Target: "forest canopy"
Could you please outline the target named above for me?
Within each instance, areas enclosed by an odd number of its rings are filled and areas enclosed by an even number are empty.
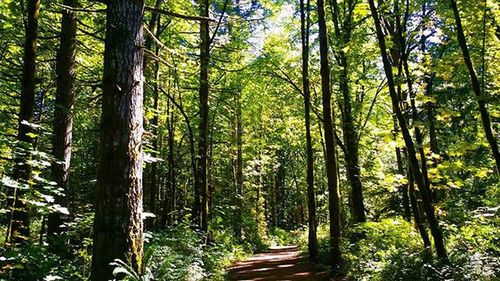
[[[297,271],[289,280],[301,280],[306,272],[311,280],[500,280],[500,245],[500,2],[493,0],[195,0],[1,0],[0,13],[0,233],[0,280],[285,280],[286,274]],[[259,264],[246,272],[238,267],[256,253],[292,251],[293,265]]]

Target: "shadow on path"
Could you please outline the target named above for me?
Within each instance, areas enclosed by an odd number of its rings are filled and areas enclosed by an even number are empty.
[[[296,246],[287,246],[285,247],[272,247],[266,252],[255,255],[244,261],[236,263],[229,269],[229,280],[238,281],[258,281],[262,280],[275,281],[292,281],[296,280],[307,281],[324,281],[329,280],[327,272],[321,271],[318,267],[311,263],[305,258],[301,257],[299,252]]]

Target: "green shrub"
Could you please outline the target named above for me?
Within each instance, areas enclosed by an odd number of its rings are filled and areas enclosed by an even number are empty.
[[[460,227],[447,225],[444,229],[447,239],[447,247],[449,254],[449,261],[445,262],[435,259],[430,259],[424,250],[419,234],[410,223],[400,219],[385,219],[379,222],[368,222],[351,228],[343,234],[342,249],[344,261],[343,272],[349,280],[372,280],[376,281],[397,280],[409,281],[414,280],[426,280],[487,281],[500,280],[500,257],[499,229],[495,222],[478,218]],[[321,225],[318,229],[318,244],[320,252],[320,262],[326,265],[329,264],[329,230],[327,225]],[[302,251],[307,251],[307,230],[302,233],[299,242]]]
[[[140,276],[135,273],[122,262],[118,261],[114,264],[116,267],[116,272],[124,273],[128,276],[128,280],[140,281],[141,280],[163,280],[167,281],[190,280],[223,280],[225,269],[236,260],[241,259],[245,256],[245,251],[243,246],[236,244],[232,235],[222,232],[215,232],[211,238],[212,242],[206,243],[208,237],[194,230],[188,224],[182,224],[171,228],[166,231],[148,235],[145,251],[144,264],[144,275]]]

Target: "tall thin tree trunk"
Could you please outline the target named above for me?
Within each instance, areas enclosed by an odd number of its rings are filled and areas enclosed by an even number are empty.
[[[159,13],[152,13],[148,25],[149,31],[153,34],[158,38],[160,25],[159,24],[159,19],[162,15]],[[145,43],[144,45],[146,49],[151,51],[152,50],[153,42],[153,38],[150,36],[146,36],[145,39]],[[144,56],[144,63],[143,67],[146,73],[146,71],[147,71],[150,59],[146,56]],[[160,9],[162,4],[165,0],[156,0],[155,4],[155,8]],[[146,97],[146,95],[143,96]]]
[[[392,66],[387,53],[384,33],[383,33],[377,9],[373,0],[369,0],[370,9],[374,20],[378,41],[385,72],[387,78],[392,105],[399,123],[408,154],[408,158],[413,174],[416,183],[421,193],[423,206],[434,238],[436,251],[438,256],[443,259],[447,259],[447,255],[444,243],[442,232],[436,217],[434,207],[431,200],[431,194],[428,193],[423,175],[420,169],[418,160],[416,156],[416,150],[404,116],[399,106],[400,100],[395,89],[395,84]]]
[[[208,229],[208,197],[207,166],[208,148],[209,120],[208,116],[209,112],[208,97],[209,99],[209,87],[208,74],[210,50],[209,25],[208,21],[205,20],[200,22],[200,36],[201,40],[200,47],[200,87],[199,92],[200,120],[199,127],[198,160],[198,180],[196,189],[201,197],[201,204],[199,204],[200,198],[198,197],[195,198],[195,216],[194,221],[199,224],[200,228],[206,232]],[[209,16],[209,0],[200,0],[200,16],[208,18]]]
[[[278,207],[277,194],[279,187],[279,181],[278,176],[279,178],[278,171],[280,170],[273,169],[273,173],[270,177],[271,195],[270,203],[271,207],[271,214],[270,218],[272,227],[278,227],[279,222],[278,217]]]
[[[438,154],[439,150],[437,138],[436,127],[435,107],[433,102],[430,101],[426,103],[426,110],[428,122],[429,131],[430,147],[432,153]],[[427,97],[431,97],[433,89],[433,84],[435,73],[430,74],[425,72],[424,76],[425,94]],[[422,5],[422,12],[423,20],[424,24],[422,24],[422,33],[424,35],[428,20],[427,17],[427,0]],[[422,35],[421,40],[421,50],[424,55],[427,54],[426,41],[427,37]]]
[[[342,128],[344,136],[346,166],[347,176],[351,186],[351,196],[353,219],[355,223],[360,223],[366,221],[363,193],[361,178],[361,171],[359,161],[359,154],[358,139],[356,129],[354,125],[354,118],[352,112],[352,107],[351,96],[349,86],[349,63],[347,55],[344,49],[350,41],[352,29],[352,17],[349,13],[342,22],[339,6],[336,0],[331,1],[333,13],[333,19],[336,38],[340,43],[338,55],[338,64],[341,70],[339,77],[340,89],[343,97]],[[354,9],[355,4],[350,0],[343,3],[349,9]]]
[[[433,200],[432,196],[432,192],[430,186],[430,182],[428,176],[428,172],[426,158],[427,158],[424,151],[423,142],[423,136],[421,131],[417,124],[418,120],[418,110],[416,106],[415,99],[415,94],[413,90],[412,82],[410,76],[409,68],[407,60],[407,56],[405,53],[402,57],[402,62],[404,67],[407,85],[410,98],[411,114],[414,124],[415,138],[417,146],[417,150],[420,156],[421,164],[421,170],[424,180],[426,191],[428,193],[431,195],[431,200]]]
[[[149,194],[149,210],[155,217],[152,218],[150,226],[154,229],[156,226],[157,221],[156,217],[158,215],[157,206],[159,186],[158,175],[158,162],[156,159],[158,157],[158,153],[159,145],[158,147],[159,132],[158,128],[159,122],[158,123],[159,105],[159,93],[160,65],[157,59],[154,64],[153,98],[153,106],[154,114],[151,123],[153,133],[152,150],[151,156],[155,159],[152,163],[149,178],[150,176],[149,185],[150,183]],[[159,37],[160,33],[159,29],[161,17],[158,15],[153,19],[155,20],[150,27],[154,30],[156,30],[155,36]],[[156,44],[155,49],[155,55],[159,57],[159,51],[160,47]],[[161,1],[162,0],[157,0],[157,6]],[[146,58],[144,62],[146,66]]]
[[[27,3],[27,20],[25,24],[25,34],[22,81],[22,88],[20,102],[20,109],[18,117],[18,139],[22,147],[22,152],[16,156],[16,164],[14,167],[14,179],[25,185],[29,185],[32,169],[28,161],[31,157],[31,153],[35,140],[32,135],[33,129],[31,126],[34,116],[35,92],[36,59],[38,28],[38,24],[40,5],[40,0],[29,0]],[[20,243],[29,239],[30,233],[30,219],[26,203],[24,200],[25,190],[18,189],[13,192],[13,202],[8,205],[12,206],[12,211],[8,236],[13,243]]]
[[[242,137],[243,133],[242,122],[241,94],[241,91],[239,91],[236,98],[236,149],[236,208],[235,233],[240,239],[242,236],[242,231],[241,227],[243,220],[243,154],[242,143],[243,145]]]
[[[166,122],[167,130],[167,144],[168,148],[167,155],[168,174],[166,180],[166,185],[165,189],[163,193],[163,211],[161,225],[163,228],[174,222],[175,218],[174,211],[175,213],[176,208],[177,186],[176,181],[174,149],[175,142],[174,138],[175,134],[175,123],[174,116],[173,103],[167,100],[167,113],[166,111],[167,118]]]
[[[117,0],[108,2],[107,9],[103,88],[100,162],[96,185],[93,254],[91,280],[97,281],[113,279],[113,268],[108,264],[116,259],[120,259],[128,264],[137,272],[141,273],[142,269],[143,246],[142,199],[143,195],[142,182],[142,166],[143,162],[142,147],[143,121],[143,18],[144,2],[140,0]]]
[[[212,183],[212,176],[213,154],[213,139],[212,135],[209,129],[209,142],[207,156],[207,221],[211,220],[214,204],[214,187]]]
[[[464,33],[460,16],[456,1],[457,0],[450,0],[454,14],[457,31],[457,36],[458,42],[462,51],[463,58],[469,72],[471,81],[472,88],[478,104],[482,123],[485,135],[492,151],[493,156],[496,162],[497,173],[500,175],[500,154],[498,144],[492,130],[490,117],[486,105],[486,97],[485,92],[481,93],[481,85],[479,81],[471,59],[469,51]]]
[[[402,202],[405,220],[410,221],[411,217],[410,202],[408,186],[409,185],[404,183],[400,185],[402,196]],[[396,151],[396,156],[398,172],[400,175],[404,175],[405,173],[401,151],[401,150],[398,146],[395,151]],[[394,120],[395,125],[394,127],[395,131],[395,135],[396,137],[397,127],[397,120]]]
[[[330,244],[331,266],[335,268],[339,267],[341,263],[340,238],[341,234],[340,227],[340,196],[338,186],[336,148],[335,149],[336,142],[334,137],[333,110],[331,104],[331,100],[332,96],[330,78],[330,69],[328,55],[328,35],[325,17],[325,5],[323,0],[317,0],[319,32],[321,75],[321,81],[323,108],[324,138],[325,138],[326,153],[325,157],[329,197],[330,238]]]
[[[309,228],[308,231],[308,249],[309,259],[314,262],[316,262],[318,258],[317,237],[316,212],[316,203],[314,183],[314,158],[312,144],[310,118],[310,104],[311,100],[309,80],[309,18],[310,2],[308,0],[305,6],[303,0],[300,1],[301,14],[301,28],[302,50],[302,79],[304,98],[305,124],[306,134],[306,143],[307,165],[306,177],[307,185],[308,221]]]
[[[408,175],[409,193],[410,199],[414,220],[415,225],[423,241],[425,247],[430,250],[431,246],[431,242],[426,229],[424,223],[422,216],[416,196],[417,192],[415,189],[414,182],[413,173],[410,166],[408,170]]]
[[[346,169],[348,178],[352,188],[351,192],[353,219],[355,223],[361,223],[366,221],[363,193],[361,178],[361,171],[359,163],[359,151],[356,131],[354,127],[354,120],[352,114],[351,98],[350,96],[348,82],[348,67],[347,58],[344,53],[341,57],[342,70],[340,78],[340,87],[343,94],[343,122],[342,127],[344,135],[344,142],[346,149],[345,157],[346,159]]]
[[[174,113],[171,109],[170,116],[168,134],[168,167],[169,171],[168,175],[168,179],[171,192],[170,197],[171,205],[172,213],[170,216],[171,223],[175,221],[175,214],[177,203],[177,191],[176,172],[176,168],[174,154],[174,146],[175,142],[174,138],[175,134],[175,125]],[[169,200],[166,197],[165,200]]]
[[[76,52],[76,42],[77,22],[76,13],[68,9],[63,9],[60,38],[60,44],[56,63],[57,79],[56,97],[54,113],[53,129],[54,133],[52,141],[52,150],[53,156],[60,162],[52,164],[52,178],[58,185],[66,193],[66,197],[56,196],[55,203],[66,206],[70,203],[69,185],[69,181],[72,140],[73,114],[73,107],[75,96],[75,89],[74,84],[76,76],[75,62]],[[48,215],[47,232],[47,236],[49,244],[53,242],[56,235],[60,234],[62,230],[61,226],[64,221],[61,213],[52,213]],[[64,5],[70,7],[77,7],[79,0],[65,0]]]

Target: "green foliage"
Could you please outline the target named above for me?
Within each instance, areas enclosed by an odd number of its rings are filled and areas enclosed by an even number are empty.
[[[227,235],[219,234],[214,241],[207,242],[207,237],[195,231],[188,224],[181,224],[166,231],[148,235],[145,251],[144,262],[144,274],[140,275],[134,272],[126,263],[119,261],[114,262],[115,274],[125,274],[128,280],[138,281],[153,280],[222,280],[225,273],[225,268],[235,261],[245,257],[245,250],[235,242],[233,236]]]
[[[349,229],[344,235],[342,243],[342,248],[344,255],[344,265],[342,270],[349,280],[422,280],[491,281],[500,279],[500,271],[498,270],[499,254],[498,222],[486,221],[477,219],[460,227],[447,228],[446,231],[448,236],[447,247],[450,251],[450,260],[446,262],[435,259],[430,259],[422,244],[419,234],[409,222],[399,219],[385,219],[379,222],[368,222]],[[320,226],[318,232],[321,263],[328,264],[328,241],[329,234],[328,227]],[[299,240],[302,251],[307,251],[307,232],[305,231]]]
[[[28,244],[27,246],[18,248],[13,248],[0,252],[1,260],[0,280],[42,280],[46,281],[59,280],[71,280],[80,281],[88,280],[91,258],[90,252],[80,250],[77,255],[72,255],[71,258],[65,257],[63,258],[55,254],[49,252],[45,245],[35,244]],[[71,262],[67,262],[70,258]]]
[[[274,227],[270,229],[270,236],[271,244],[274,246],[283,246],[292,245],[296,244],[299,238],[299,236],[301,232],[299,231],[287,231],[278,227]]]
[[[186,224],[194,202],[192,160],[196,160],[199,117],[199,25],[193,21],[162,15],[157,58],[149,60],[144,73],[144,150],[147,156],[153,153],[153,138],[158,138],[156,170],[158,192],[155,204],[158,218],[163,215],[164,199],[173,197],[170,226],[147,233],[143,275],[138,275],[123,261],[115,261],[116,273],[126,274],[131,280],[222,280],[225,268],[233,261],[273,245],[299,244],[304,252],[307,248],[307,216],[305,140],[298,3],[280,0],[240,1],[238,8],[231,0],[223,14],[224,0],[210,0],[210,14],[216,21],[211,25],[209,121],[210,125],[210,210],[209,237]],[[448,263],[429,259],[424,252],[420,236],[411,223],[402,220],[402,185],[408,183],[406,160],[402,161],[403,171],[398,170],[395,149],[405,150],[401,134],[396,129],[367,1],[338,1],[342,22],[352,11],[353,25],[349,42],[341,43],[333,28],[331,3],[327,1],[327,24],[329,29],[333,97],[337,134],[344,143],[341,121],[345,114],[339,80],[339,52],[346,53],[353,122],[358,133],[359,161],[368,223],[352,226],[349,204],[350,184],[346,176],[346,163],[343,151],[339,148],[339,184],[342,197],[344,273],[351,280],[499,280],[500,248],[499,228],[500,184],[482,127],[476,101],[469,84],[469,75],[456,40],[456,26],[447,0],[378,1],[380,13],[387,21],[387,31],[396,17],[394,4],[407,5],[409,17],[404,35],[408,51],[408,65],[418,111],[416,119],[410,118],[408,100],[401,101],[411,132],[417,126],[421,127],[431,186],[450,258]],[[50,155],[53,120],[56,66],[55,60],[60,37],[61,1],[42,1],[37,58],[34,135],[37,144],[35,149],[17,141],[18,114],[21,88],[24,33],[24,1],[2,0],[0,4],[0,191],[1,234],[5,233],[10,212],[9,197],[16,188],[28,191],[25,197],[29,209],[32,236],[26,245],[13,248],[8,245],[0,250],[1,280],[88,280],[91,265],[92,229],[95,179],[98,166],[105,26],[104,4],[97,1],[80,0],[81,8],[97,12],[78,12],[77,73],[69,196],[71,206],[54,205],[54,197],[63,193],[50,177],[50,168],[56,160]],[[500,51],[500,5],[494,0],[478,1],[457,0],[476,73],[484,83],[484,96],[497,140],[500,127]],[[316,13],[311,7],[310,37],[311,131],[313,149],[320,260],[328,265],[328,195],[326,184]],[[70,209],[66,232],[59,237],[61,256],[48,252],[44,226],[49,212],[67,213]],[[193,0],[162,1],[161,9],[179,14],[196,15],[199,9]],[[236,132],[242,134],[243,174],[243,194],[236,194]],[[30,184],[14,181],[12,173],[16,161],[29,162],[34,167]],[[144,210],[150,212],[152,163],[146,163],[144,174]],[[430,121],[436,128],[438,151],[430,151]],[[403,75],[395,78],[403,97],[410,93]],[[425,52],[420,47],[421,33],[429,34]],[[154,108],[154,87],[162,89],[158,97],[158,108]],[[425,92],[429,76],[433,76],[431,93]],[[425,22],[421,15],[424,2],[429,14]],[[397,45],[388,34],[386,38],[388,48]],[[149,23],[153,13],[145,10],[145,23]],[[435,120],[431,120],[427,106],[434,108]],[[156,60],[159,65],[158,77],[152,74]],[[166,161],[171,153],[174,157],[174,167]],[[156,0],[147,0],[146,5],[154,7]],[[5,235],[0,235],[0,246],[5,244]],[[238,226],[242,237],[233,237]],[[150,125],[156,115],[159,126]],[[357,3],[351,11],[347,3]],[[33,158],[22,158],[29,152]]]

